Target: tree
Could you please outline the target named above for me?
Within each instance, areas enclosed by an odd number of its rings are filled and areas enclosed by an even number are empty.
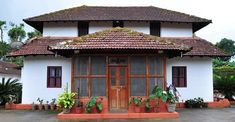
[[[11,51],[11,49],[10,45],[3,41],[4,42],[0,42],[0,60],[5,60],[6,59],[5,55]]]
[[[36,30],[35,30],[31,32],[29,32],[27,33],[28,39],[35,37],[43,35],[40,33],[42,32],[40,32]]]
[[[215,44],[217,45],[214,45],[221,49],[225,52],[231,55],[234,55],[235,53],[235,41],[234,41],[230,39],[224,38],[219,42]],[[222,57],[224,58],[219,58],[220,60],[224,61],[228,61],[232,58],[230,57]]]
[[[3,41],[3,31],[4,25],[7,23],[5,21],[1,21],[0,19],[0,35],[2,43]]]
[[[4,78],[2,78],[2,81],[0,83],[0,104],[2,105],[9,101],[11,99],[10,96],[14,96],[20,100],[19,96],[20,97],[21,97],[22,89],[22,84],[18,82],[20,81],[17,79],[8,78],[7,80]]]
[[[8,31],[8,35],[10,38],[11,42],[17,41],[21,41],[26,37],[26,33],[24,29],[24,24],[16,25],[12,23],[11,24],[12,28]]]

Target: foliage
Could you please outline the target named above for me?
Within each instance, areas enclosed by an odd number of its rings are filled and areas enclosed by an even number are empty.
[[[103,110],[103,106],[102,102],[103,98],[93,97],[91,97],[89,101],[87,103],[85,107],[86,114],[87,113],[91,113],[92,108],[94,107],[99,111],[97,112],[101,112]]]
[[[175,103],[177,102],[179,98],[178,95],[179,97],[178,93],[179,94],[176,88],[172,85],[171,85],[166,89],[168,90],[164,91],[163,90],[161,87],[155,86],[153,90],[151,95],[148,97],[151,99],[156,99],[154,98],[163,99],[161,100],[165,103],[167,102],[171,103]],[[158,102],[157,104],[159,104]]]
[[[74,98],[75,94],[76,93],[70,92],[68,90],[68,86],[66,85],[64,92],[61,94],[60,95],[57,101],[57,104],[62,107],[66,109],[71,109],[75,102]]]
[[[150,99],[151,98],[148,98],[144,100],[145,104],[145,109],[146,111],[150,111],[151,110]]]
[[[43,103],[43,99],[38,98],[37,100],[41,105]]]
[[[233,66],[222,66],[220,67],[214,67],[213,70],[214,75],[223,76],[234,75],[235,77],[235,67]]]
[[[179,101],[179,95],[180,97],[179,93],[174,85],[169,85],[171,86],[167,87],[167,101],[172,104],[174,104]]]
[[[190,99],[185,101],[185,104],[186,108],[198,108],[207,107],[207,105],[202,98],[198,97],[199,98]]]
[[[8,35],[11,41],[12,42],[17,41],[21,41],[26,37],[26,33],[24,29],[24,24],[16,25],[12,23],[11,26],[13,27],[8,31]]]
[[[1,40],[0,41],[3,42],[3,28],[5,27],[3,27],[6,23],[6,21],[1,21],[0,19],[0,38]]]
[[[220,42],[216,43],[216,45],[214,46],[216,46],[224,51],[228,54],[233,55],[235,54],[235,41],[231,40],[232,39],[223,38]],[[219,58],[220,60],[225,61],[229,61],[231,57],[223,57]]]
[[[225,97],[226,98],[230,100],[233,100],[233,96],[235,95],[235,75],[214,75],[214,89],[218,90],[221,94],[222,93]]]
[[[56,103],[56,100],[57,99],[53,98],[50,104],[53,105]]]
[[[41,32],[40,32],[36,30],[35,30],[31,32],[29,32],[27,33],[28,39],[30,39],[34,37],[37,37],[42,35]]]
[[[142,98],[140,97],[131,97],[130,100],[129,104],[132,105],[130,104],[135,104],[133,105],[138,106],[142,105]]]
[[[22,84],[18,82],[20,81],[17,79],[7,78],[9,79],[2,78],[2,82],[0,84],[0,104],[4,104],[10,101],[13,95],[14,96],[17,98],[18,98],[18,103],[21,98],[22,89]]]
[[[0,45],[0,59],[5,60],[6,60],[6,54],[10,52],[11,50],[11,49],[10,45],[5,42],[2,42],[1,40]]]
[[[89,101],[87,103],[85,109],[86,113],[91,113],[91,108],[96,105],[96,101],[97,97],[91,97]]]

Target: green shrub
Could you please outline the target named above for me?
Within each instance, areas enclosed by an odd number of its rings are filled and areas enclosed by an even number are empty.
[[[188,108],[198,108],[207,107],[207,103],[205,103],[203,99],[199,97],[198,98],[190,99],[185,101],[185,107]]]
[[[220,76],[214,75],[214,89],[218,90],[221,94],[222,93],[225,97],[226,98],[230,100],[233,100],[233,96],[235,95],[235,76],[231,75],[224,76]]]
[[[0,82],[0,104],[3,105],[8,102],[18,102],[16,103],[20,102],[21,98],[22,88],[22,84],[18,82],[20,81],[17,79],[8,78],[7,80],[4,78],[2,78],[2,82]]]

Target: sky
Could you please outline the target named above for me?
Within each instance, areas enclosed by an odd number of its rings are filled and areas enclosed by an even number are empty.
[[[0,20],[3,20],[9,22],[19,23],[23,23],[22,19],[51,12],[58,10],[79,6],[83,5],[98,6],[155,6],[168,9],[185,13],[197,16],[208,19],[211,19],[213,23],[203,28],[196,33],[196,35],[209,41],[215,43],[219,41],[223,38],[227,38],[230,39],[235,40],[235,9],[234,4],[235,6],[235,0],[1,0],[0,15]],[[25,31],[33,31],[33,28],[25,24]],[[9,28],[8,24],[4,34],[5,40],[9,40],[6,33]]]

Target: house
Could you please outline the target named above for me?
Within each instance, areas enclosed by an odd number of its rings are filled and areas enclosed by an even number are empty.
[[[42,32],[43,36],[29,40],[24,44],[22,48],[10,53],[11,56],[25,56],[24,65],[22,72],[23,92],[22,99],[22,103],[26,104],[34,102],[39,98],[50,101],[51,99],[56,98],[63,90],[63,86],[68,82],[70,91],[79,92],[80,99],[86,99],[92,96],[103,96],[107,103],[106,107],[110,109],[127,109],[129,98],[132,96],[138,96],[145,97],[149,95],[156,84],[166,90],[166,85],[174,84],[181,94],[181,100],[185,100],[197,97],[201,97],[208,102],[213,101],[212,57],[228,56],[220,50],[213,46],[213,44],[201,38],[194,36],[194,33],[205,27],[213,21],[206,19],[178,12],[151,6],[147,7],[113,7],[91,6],[80,6],[50,13],[25,19],[23,20],[29,25]]]
[[[2,80],[2,78],[5,78],[6,80],[10,78],[16,79],[20,80],[21,78],[21,68],[15,64],[2,61],[0,61],[0,83]]]

